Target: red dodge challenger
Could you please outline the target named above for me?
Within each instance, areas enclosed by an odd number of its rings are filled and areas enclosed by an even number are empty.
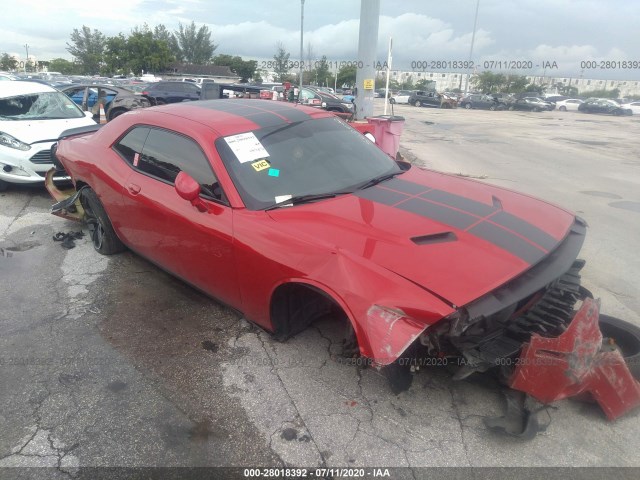
[[[640,391],[618,352],[602,352],[597,303],[580,285],[581,261],[576,259],[584,239],[586,223],[568,211],[523,194],[395,161],[346,123],[327,111],[271,101],[249,100],[211,100],[134,110],[105,125],[66,131],[53,154],[58,169],[65,169],[74,181],[76,193],[54,206],[54,213],[86,219],[96,251],[107,255],[130,249],[234,309],[281,339],[295,334],[330,311],[343,316],[348,327],[346,354],[359,354],[378,366],[405,364],[404,359],[422,356],[459,359],[458,378],[496,366],[510,366],[508,384],[548,402],[584,391],[608,392],[615,400],[596,398],[613,418],[640,401]],[[609,374],[624,375],[632,394],[616,403],[621,392],[605,380]]]

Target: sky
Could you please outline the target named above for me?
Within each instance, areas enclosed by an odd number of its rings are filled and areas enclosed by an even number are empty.
[[[0,0],[3,29],[0,39],[0,51],[25,57],[25,44],[29,45],[29,54],[42,61],[58,57],[72,59],[66,50],[72,30],[86,25],[107,35],[128,34],[132,28],[145,22],[152,27],[161,23],[171,30],[192,21],[210,27],[213,42],[218,46],[216,52],[263,60],[271,60],[280,41],[291,54],[291,61],[299,57],[300,33],[300,0],[110,0],[103,2],[80,0]],[[637,22],[640,17],[640,0],[479,0],[478,20],[472,59],[479,72],[485,70],[485,62],[501,62],[515,68],[507,71],[516,74],[640,80],[640,36]],[[476,0],[380,0],[380,17],[378,37],[378,60],[384,62],[389,36],[393,37],[393,69],[421,71],[423,62],[469,61],[476,4]],[[326,55],[330,61],[345,62],[357,60],[360,0],[304,0],[304,33],[305,55],[310,44],[315,59]]]

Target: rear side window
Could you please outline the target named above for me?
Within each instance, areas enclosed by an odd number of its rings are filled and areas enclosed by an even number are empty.
[[[131,165],[137,164],[136,158],[136,154],[141,154],[143,146],[151,128],[145,127],[136,127],[124,136],[113,148]]]
[[[189,138],[169,131],[157,129],[150,129],[136,168],[143,172],[170,183],[174,183],[176,177],[180,171],[184,171],[197,181],[201,186],[203,194],[218,200],[223,200],[222,192],[220,187],[207,158],[196,142]]]

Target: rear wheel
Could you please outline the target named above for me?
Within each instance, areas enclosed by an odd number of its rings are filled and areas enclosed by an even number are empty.
[[[466,103],[464,106],[465,109],[471,109],[472,107],[470,103]]]
[[[127,110],[119,108],[110,112],[109,119],[110,121],[119,116],[125,113],[126,113]]]
[[[565,112],[563,111],[567,111],[567,110],[566,106],[561,106],[560,105],[559,110]]]
[[[513,106],[509,106],[508,109],[510,111],[514,111],[514,107]]]
[[[85,188],[82,192],[80,199],[86,215],[86,221],[90,231],[93,244],[95,250],[104,255],[110,255],[124,251],[126,248],[117,236],[114,230],[110,220],[96,193],[91,188]]]
[[[414,104],[414,106],[419,107],[423,106],[422,105],[421,101],[417,100],[416,100]]]
[[[9,185],[8,183],[2,180],[0,180],[0,192],[5,191],[6,191]]]
[[[166,103],[166,101],[162,99],[157,99],[156,101],[156,105],[165,105]]]
[[[490,111],[494,111],[496,110],[496,106],[495,105],[491,105],[489,108]]]

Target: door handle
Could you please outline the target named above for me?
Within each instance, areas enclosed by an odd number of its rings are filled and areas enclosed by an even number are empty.
[[[127,186],[127,190],[133,195],[137,195],[140,192],[141,188],[139,185],[134,184],[130,184]]]

